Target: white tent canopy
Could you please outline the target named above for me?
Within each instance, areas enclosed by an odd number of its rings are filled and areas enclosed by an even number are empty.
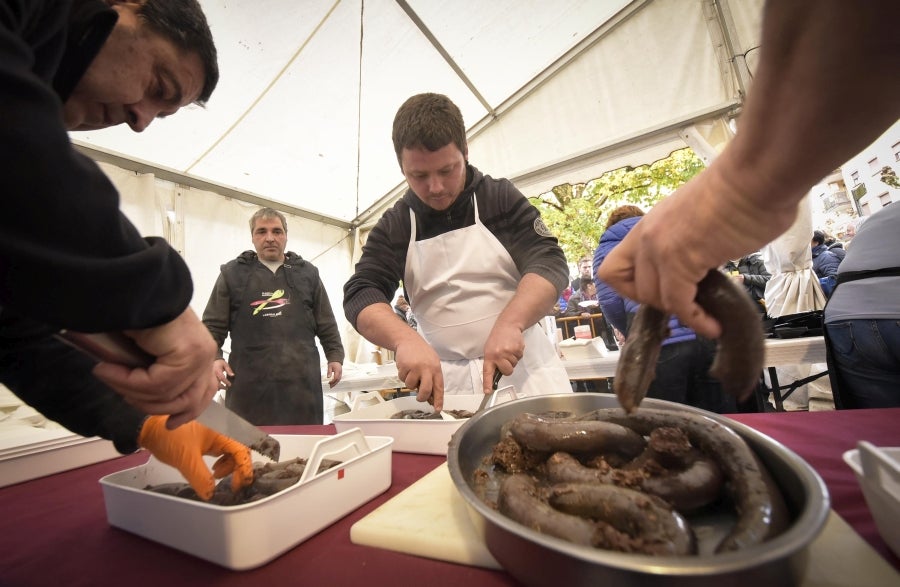
[[[535,195],[561,183],[587,181],[614,167],[650,162],[685,144],[678,134],[693,123],[735,114],[748,76],[745,62],[756,54],[762,1],[665,0],[443,1],[428,0],[201,0],[220,53],[221,81],[206,109],[191,107],[137,135],[124,126],[97,132],[72,134],[75,143],[97,159],[190,186],[197,186],[254,202],[262,202],[336,226],[351,227],[373,219],[404,187],[390,140],[392,116],[408,96],[427,91],[447,94],[461,109],[470,131],[470,161],[491,175],[512,178],[526,195]]]
[[[219,51],[221,80],[206,109],[191,106],[173,117],[157,121],[139,136],[123,126],[98,132],[71,134],[76,146],[101,163],[121,190],[124,209],[144,234],[164,234],[185,257],[196,281],[192,307],[201,314],[221,264],[251,246],[247,220],[257,205],[269,205],[289,214],[289,247],[318,265],[352,357],[357,336],[342,320],[341,291],[359,253],[365,231],[405,189],[390,139],[392,119],[399,105],[412,94],[429,91],[447,94],[460,107],[468,126],[470,161],[488,175],[510,178],[528,196],[539,195],[558,184],[590,181],[609,169],[652,162],[687,144],[707,158],[720,150],[729,135],[727,121],[738,113],[757,56],[762,0],[530,0],[485,2],[478,0],[202,0]],[[136,171],[142,178],[143,190],[134,189]]]

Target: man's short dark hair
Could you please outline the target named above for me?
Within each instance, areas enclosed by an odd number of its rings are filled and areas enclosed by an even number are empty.
[[[217,53],[207,20],[197,0],[146,0],[136,12],[151,29],[173,43],[178,48],[183,51],[196,54],[200,58],[204,71],[204,84],[196,103],[202,106],[208,101],[219,80],[219,73],[217,61]]]
[[[433,93],[423,93],[411,97],[405,101],[396,114],[393,122],[392,139],[398,163],[401,159],[401,153],[404,148],[410,149],[422,147],[430,151],[436,151],[453,142],[467,158],[467,146],[465,125],[460,110],[447,96]]]
[[[815,230],[813,234],[812,241],[818,245],[823,244],[825,239],[824,232],[819,230]]]
[[[286,219],[284,215],[273,208],[265,207],[256,211],[250,218],[249,223],[252,234],[255,229],[256,222],[261,219],[279,219],[286,234],[288,231]]]

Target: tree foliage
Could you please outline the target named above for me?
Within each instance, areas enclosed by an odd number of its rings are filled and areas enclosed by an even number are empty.
[[[880,181],[891,187],[900,189],[900,181],[895,171],[889,166],[884,166],[880,172]]]
[[[585,256],[592,257],[610,212],[620,205],[628,204],[637,205],[647,211],[661,199],[672,192],[703,169],[704,165],[691,149],[685,148],[674,152],[668,157],[651,164],[638,167],[626,167],[610,171],[585,184],[565,184],[554,187],[551,191],[529,199],[539,209],[546,224],[557,237],[568,260],[572,263]]]

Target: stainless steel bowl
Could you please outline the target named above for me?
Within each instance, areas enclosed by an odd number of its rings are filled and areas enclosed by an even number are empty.
[[[784,533],[760,545],[736,552],[685,557],[662,557],[621,553],[585,547],[539,533],[506,517],[483,502],[473,489],[473,476],[497,441],[502,425],[521,412],[569,411],[578,414],[601,408],[619,407],[615,397],[608,394],[579,393],[528,397],[506,403],[477,414],[455,433],[449,445],[448,464],[453,482],[469,507],[469,513],[492,555],[517,580],[526,585],[692,586],[753,585],[798,585],[806,572],[809,546],[823,529],[830,507],[829,495],[821,478],[804,460],[778,442],[746,426],[710,412],[666,401],[645,399],[642,407],[690,412],[707,416],[735,431],[746,441],[766,466],[781,489],[792,517],[791,525]]]

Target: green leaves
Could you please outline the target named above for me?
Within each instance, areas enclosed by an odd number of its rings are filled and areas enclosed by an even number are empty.
[[[603,230],[609,213],[618,206],[626,204],[636,205],[647,211],[661,199],[674,191],[704,168],[702,161],[688,147],[674,152],[667,158],[639,167],[625,167],[611,171],[585,184],[565,184],[554,187],[552,191],[529,199],[540,210],[545,223],[557,237],[569,261],[574,262],[584,256],[592,256]]]

